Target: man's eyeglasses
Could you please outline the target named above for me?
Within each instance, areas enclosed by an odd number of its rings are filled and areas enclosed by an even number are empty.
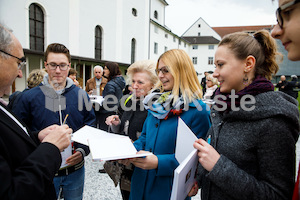
[[[296,1],[292,1],[281,6],[276,10],[276,16],[278,24],[282,30],[283,26],[283,22],[284,22],[283,18],[284,12],[283,14],[281,13],[285,11],[283,10],[285,10],[296,4],[300,2],[300,0],[294,0]]]
[[[52,70],[56,70],[57,68],[58,66],[62,72],[63,71],[64,71],[68,69],[69,65],[65,63],[59,64],[54,63],[50,62],[52,63],[47,63],[47,66],[49,66],[49,69]]]
[[[169,70],[165,67],[163,67],[159,69],[158,68],[155,70],[157,75],[159,75],[160,71],[161,72],[164,74],[170,73],[169,72]]]
[[[18,64],[18,69],[21,70],[22,70],[23,67],[26,66],[26,61],[25,57],[19,58],[6,52],[2,50],[0,50],[0,52],[4,53],[5,54],[15,58],[19,60],[21,62],[19,63]]]

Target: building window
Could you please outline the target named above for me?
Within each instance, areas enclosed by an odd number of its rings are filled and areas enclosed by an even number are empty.
[[[213,65],[213,57],[208,57],[208,65]]]
[[[197,65],[197,57],[192,57],[193,64]]]
[[[155,9],[154,14],[154,18],[157,19],[158,19],[158,13]]]
[[[169,49],[165,46],[164,49],[165,52]]]
[[[184,47],[186,47],[186,43],[184,41]]]
[[[165,37],[166,38],[168,38],[168,34],[166,32]]]
[[[154,26],[154,32],[157,33],[158,33],[158,27],[156,26]]]
[[[198,24],[198,28],[202,27],[201,26],[201,24]]]
[[[198,36],[201,36],[201,32],[198,32]]]
[[[102,31],[100,26],[96,26],[95,29],[95,59],[97,59],[101,60],[102,58]]]
[[[154,45],[154,54],[158,54],[158,43],[155,42]]]
[[[179,45],[181,45],[181,40],[179,38]]]
[[[176,38],[177,37],[173,36],[173,42],[176,42]]]
[[[132,15],[136,17],[137,15],[137,10],[134,8],[132,8]]]
[[[44,51],[44,15],[43,11],[40,6],[34,3],[29,6],[29,16],[30,36],[30,49],[40,51]]]
[[[214,45],[209,45],[208,48],[209,49],[213,50],[214,49]]]
[[[193,44],[192,49],[198,49],[198,45],[194,45]]]
[[[136,40],[133,38],[131,41],[131,63],[134,63],[135,61],[136,46]]]

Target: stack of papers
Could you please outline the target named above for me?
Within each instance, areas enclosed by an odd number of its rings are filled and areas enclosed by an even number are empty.
[[[95,128],[86,125],[77,131],[72,135],[72,141],[74,141],[89,146],[93,161],[94,160],[115,160],[131,158],[138,157],[144,157],[153,154],[151,153],[146,153],[138,154],[133,144],[128,136],[125,136],[111,133]]]

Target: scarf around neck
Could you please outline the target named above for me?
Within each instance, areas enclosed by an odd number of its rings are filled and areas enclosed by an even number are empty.
[[[157,93],[159,92],[154,92],[148,95],[147,95],[143,101],[145,109],[147,109],[155,118],[160,119],[166,119],[171,116],[177,114],[175,115],[180,115],[184,109],[184,101],[182,96],[181,96],[177,99],[175,103],[173,103],[174,99],[174,96],[170,93],[172,92]]]
[[[240,107],[240,102],[241,98],[245,95],[250,95],[255,96],[261,93],[262,93],[270,91],[274,91],[274,87],[272,83],[264,77],[260,75],[257,75],[251,84],[235,94],[236,95],[239,97],[235,98],[235,100],[234,105],[235,103],[235,107]],[[230,93],[222,93],[220,92],[220,88],[218,88],[215,95],[217,98],[217,95],[222,95],[226,97],[226,98],[224,101],[222,98],[218,97],[218,101],[225,102],[227,105],[227,109],[224,111],[227,112],[231,111],[231,107],[232,101],[231,103],[231,98],[229,97]],[[220,108],[224,105],[218,104],[216,102],[216,106],[217,106]]]

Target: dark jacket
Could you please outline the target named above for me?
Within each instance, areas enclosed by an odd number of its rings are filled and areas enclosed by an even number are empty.
[[[296,99],[298,98],[298,91],[294,90],[296,87],[299,87],[299,83],[297,79],[296,78],[292,78],[292,80],[288,82],[287,83],[284,88],[284,91],[282,91],[288,94]]]
[[[286,81],[281,81],[274,86],[279,89],[279,91],[285,92],[285,86],[286,86],[288,82],[285,80]]]
[[[124,78],[120,75],[121,76],[117,76],[110,80],[106,85],[103,91],[103,96],[105,99],[103,103],[103,105],[107,103],[106,102],[109,104],[106,105],[110,108],[115,108],[115,109],[111,111],[107,111],[105,108],[101,109],[101,112],[104,113],[110,112],[114,112],[117,110],[119,103],[120,100],[123,95],[123,90],[125,86],[125,82]],[[108,95],[111,96],[111,95],[115,96],[117,101],[113,101],[115,100],[113,98],[109,98]],[[111,102],[117,102],[115,103],[110,103]]]
[[[18,104],[13,111],[18,117],[24,121],[31,131],[39,131],[51,125],[56,124],[60,125],[60,115],[58,109],[54,112],[53,110],[57,105],[60,101],[62,105],[62,115],[63,120],[67,114],[69,115],[66,121],[66,123],[74,132],[86,125],[94,126],[95,121],[95,117],[94,110],[86,104],[84,98],[88,99],[87,93],[83,90],[77,87],[71,82],[69,81],[64,91],[61,95],[57,95],[53,88],[49,93],[47,88],[45,91],[45,85],[41,84],[37,87],[33,88],[26,92],[22,94]],[[84,156],[89,154],[89,148],[85,145],[74,142],[75,149],[79,149]],[[80,110],[80,103],[84,104],[82,110]],[[78,102],[80,98],[81,102]]]
[[[0,189],[0,199],[3,200],[50,200],[55,200],[56,198],[54,187],[52,183],[55,173],[59,169],[61,162],[61,157],[59,149],[55,145],[48,143],[44,143],[40,144],[36,135],[29,132],[29,137],[20,126],[0,109],[0,128],[1,132],[0,137],[0,178],[1,182]]]
[[[111,129],[114,133],[116,133],[129,136],[131,140],[135,141],[136,140],[137,140],[141,133],[142,132],[143,124],[147,116],[147,110],[143,107],[143,103],[140,101],[132,101],[132,96],[130,96],[128,102],[127,101],[125,105],[119,105],[118,112],[119,117],[121,121],[121,124],[117,126],[112,126]],[[122,108],[122,106],[126,108],[125,112]],[[120,102],[123,103],[125,102]]]
[[[211,172],[207,172],[200,164],[198,169],[199,175],[199,186],[202,187],[201,192],[201,200],[228,200],[239,199],[244,200],[249,199],[253,200],[278,199],[292,199],[295,175],[295,144],[298,138],[299,128],[299,115],[297,103],[292,97],[281,92],[277,92],[271,91],[255,96],[255,109],[251,111],[246,111],[241,109],[238,111],[232,111],[222,114],[213,109],[211,113],[212,126],[208,132],[211,137],[211,145],[217,150],[221,157],[215,165]]]

